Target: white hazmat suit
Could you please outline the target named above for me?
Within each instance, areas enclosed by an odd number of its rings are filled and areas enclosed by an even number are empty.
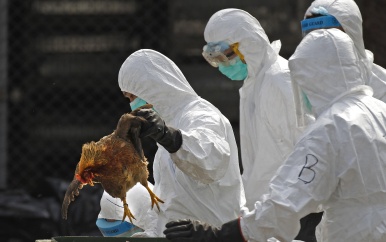
[[[146,229],[156,236],[163,236],[163,232],[166,223],[172,220],[186,218],[197,219],[219,225],[229,220],[237,218],[241,208],[245,203],[244,189],[242,184],[239,166],[237,146],[232,128],[227,118],[223,116],[217,108],[197,95],[177,66],[167,57],[153,50],[139,50],[128,57],[121,67],[119,74],[119,85],[122,91],[131,93],[152,104],[166,124],[176,129],[180,129],[182,134],[182,146],[176,153],[170,153],[160,145],[154,159],[153,169],[155,183],[153,192],[166,203],[160,204],[160,212],[156,208],[150,211],[149,216],[159,215],[153,218],[156,230]]]
[[[151,200],[148,192],[144,186],[138,183],[130,189],[126,194],[127,203],[129,204],[131,213],[132,212],[135,217],[132,221],[133,224],[141,229],[146,228],[146,225],[152,222],[147,220],[147,213],[148,209],[151,205]],[[114,198],[105,191],[104,192],[100,201],[101,210],[97,218],[111,219],[121,221],[124,213],[124,209],[123,202],[118,198]],[[148,185],[151,190],[153,190],[153,185],[148,181]],[[126,217],[125,220],[131,223],[130,219]]]
[[[316,121],[307,128],[292,152],[271,181],[269,194],[265,195],[263,201],[255,203],[255,210],[242,216],[241,225],[243,234],[252,241],[264,241],[273,236],[283,242],[293,240],[299,229],[299,218],[322,207],[324,213],[321,224],[321,233],[317,242],[345,241],[356,242],[386,242],[386,104],[378,99],[373,98],[371,88],[364,85],[365,80],[353,42],[348,35],[337,29],[311,31],[301,42],[289,61],[292,79],[307,95],[316,116]]]
[[[225,9],[215,13],[207,23],[204,34],[206,43],[212,42],[225,41],[229,44],[239,43],[239,50],[244,56],[248,70],[248,75],[239,91],[240,95],[240,145],[243,168],[242,176],[244,185],[248,208],[252,209],[255,202],[260,199],[260,196],[268,191],[268,184],[274,173],[282,163],[291,151],[300,132],[296,125],[295,111],[287,60],[278,55],[280,48],[280,41],[276,41],[271,45],[268,38],[258,20],[245,11],[237,9]]]
[[[335,17],[340,23],[345,31],[351,38],[354,41],[355,47],[360,57],[362,65],[368,66],[366,68],[370,70],[368,74],[369,76],[368,80],[365,84],[372,87],[374,93],[374,97],[383,101],[386,102],[386,70],[382,67],[374,63],[374,57],[372,52],[365,49],[363,38],[362,21],[362,17],[359,9],[355,1],[351,0],[315,0],[307,10],[304,17],[314,14],[312,13],[321,6],[326,9],[328,13]]]

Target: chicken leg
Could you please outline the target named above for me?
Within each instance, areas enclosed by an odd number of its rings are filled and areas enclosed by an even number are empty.
[[[122,198],[124,199],[121,199],[124,205],[124,214],[122,220],[122,222],[124,222],[126,217],[128,217],[129,218],[131,223],[134,223],[132,222],[132,218],[135,219],[136,219],[132,213],[131,212],[126,201],[126,198]]]
[[[158,209],[159,211],[160,209],[158,203],[158,202],[163,203],[165,202],[163,201],[153,193],[151,189],[148,186],[146,181],[146,185],[145,187],[149,193],[151,198],[152,203],[152,207],[153,209],[155,203]]]

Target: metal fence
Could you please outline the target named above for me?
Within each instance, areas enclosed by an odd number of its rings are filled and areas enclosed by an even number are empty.
[[[222,1],[118,0],[8,0],[7,15],[8,36],[6,62],[8,67],[7,82],[1,84],[7,84],[7,133],[6,172],[6,186],[11,188],[32,187],[40,180],[49,177],[55,177],[70,180],[73,174],[74,168],[79,159],[82,144],[99,138],[112,132],[121,114],[130,111],[128,101],[123,98],[117,84],[117,74],[120,66],[130,53],[141,48],[149,48],[157,50],[168,56],[179,65],[193,86],[200,95],[218,106],[234,125],[236,133],[238,128],[238,90],[240,83],[223,81],[224,77],[206,64],[201,56],[202,47],[204,43],[203,32],[206,22],[215,11],[228,7],[243,8],[258,18],[272,40],[281,37],[284,47],[282,51],[284,56],[289,56],[300,39],[299,19],[307,3],[295,2],[289,6],[283,8],[284,1]]]
[[[121,114],[130,111],[128,100],[122,97],[117,84],[117,76],[121,63],[133,52],[141,48],[150,48],[160,51],[176,62],[199,95],[215,104],[230,120],[238,137],[238,90],[240,83],[228,81],[218,72],[209,67],[201,57],[201,49],[204,44],[203,31],[207,21],[213,13],[222,8],[234,7],[246,10],[258,18],[271,40],[281,39],[283,46],[280,54],[288,59],[301,39],[299,22],[311,0],[288,1],[280,0],[275,1],[263,0],[259,1],[199,0],[192,1],[164,0],[0,0],[0,6],[0,133],[0,187],[7,188],[33,187],[40,179],[55,177],[69,180],[80,155],[82,144],[99,138],[112,132]],[[384,42],[386,35],[382,30],[385,23],[385,16],[379,12],[386,4],[382,1],[372,1],[366,5],[358,1],[363,13],[365,45],[375,52],[376,63],[386,66],[386,52]],[[149,145],[149,157],[154,151],[154,146]]]
[[[240,84],[227,81],[218,73],[205,64],[201,56],[201,50],[204,43],[203,30],[207,21],[212,14],[221,8],[234,7],[244,9],[259,19],[271,40],[280,39],[283,44],[281,56],[289,57],[300,40],[299,21],[310,1],[306,0],[293,1],[289,6],[285,0],[269,1],[236,1],[222,0],[210,1],[198,0],[194,1],[162,0],[11,0],[1,0],[0,64],[1,76],[0,89],[1,121],[0,158],[0,187],[21,187],[33,184],[34,180],[49,176],[69,178],[79,157],[81,145],[85,142],[98,139],[113,130],[118,119],[122,113],[129,111],[128,101],[122,97],[117,84],[117,74],[121,64],[130,53],[141,48],[150,48],[160,51],[176,62],[199,94],[213,103],[233,122],[237,133],[238,113],[238,89]],[[363,9],[365,42],[367,47],[375,52],[375,61],[383,66],[386,61],[386,51],[383,43],[386,34],[381,30],[385,23],[385,16],[376,13],[386,5],[383,1],[373,1],[365,5],[357,2]]]

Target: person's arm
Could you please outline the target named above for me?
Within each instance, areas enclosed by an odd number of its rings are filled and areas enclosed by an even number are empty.
[[[182,143],[182,138],[181,131],[172,127],[166,125],[164,121],[158,114],[158,113],[151,109],[141,109],[137,112],[137,116],[142,117],[147,121],[142,125],[141,129],[140,138],[146,137],[150,137],[165,148],[169,153],[173,153],[177,151],[181,147]]]
[[[336,175],[337,157],[339,153],[335,148],[340,148],[330,143],[334,138],[328,135],[336,132],[330,130],[329,132],[311,132],[307,137],[300,140],[293,152],[279,169],[271,181],[269,194],[263,196],[263,200],[255,203],[255,210],[243,214],[242,219],[242,231],[246,239],[250,239],[258,241],[265,241],[269,238],[274,237],[279,240],[289,241],[295,238],[300,228],[300,219],[306,215],[316,211],[319,206],[329,199],[332,193],[336,190],[339,180]]]
[[[157,113],[149,109],[144,109],[138,112],[138,115],[146,118],[149,122],[148,126],[143,125],[140,136],[147,136],[152,138],[160,144],[164,146],[171,154],[171,158],[179,169],[192,178],[206,184],[219,180],[224,176],[228,169],[231,158],[230,145],[226,136],[231,134],[226,133],[232,131],[227,128],[228,123],[223,119],[221,115],[204,105],[200,111],[195,111],[187,112],[186,116],[180,121],[182,129],[175,129],[167,125]],[[166,129],[170,130],[167,132],[163,131]]]
[[[166,225],[167,229],[164,232],[167,238],[174,242],[191,241],[218,241],[216,240],[208,240],[205,238],[232,238],[232,241],[240,242],[245,240],[260,241],[265,241],[273,237],[281,241],[290,241],[294,239],[300,228],[300,219],[311,212],[315,211],[319,205],[326,201],[336,189],[338,183],[338,179],[335,174],[336,168],[336,159],[337,153],[334,149],[334,146],[327,142],[332,139],[325,134],[311,134],[311,138],[300,141],[295,150],[280,168],[270,183],[270,193],[264,196],[264,200],[255,202],[255,209],[244,213],[240,219],[240,224],[235,220],[224,224],[220,229],[199,221],[172,221]]]
[[[232,135],[234,133],[228,134],[226,132],[231,132],[229,125],[220,115],[210,110],[204,110],[199,114],[195,113],[195,116],[184,118],[182,124],[181,134],[183,138],[183,143],[179,150],[171,155],[173,161],[179,169],[192,178],[201,182],[207,184],[217,181],[224,177],[229,168],[232,159],[237,159],[237,156],[233,155],[231,156],[231,145],[228,141],[227,135]],[[232,151],[237,154],[236,144]]]

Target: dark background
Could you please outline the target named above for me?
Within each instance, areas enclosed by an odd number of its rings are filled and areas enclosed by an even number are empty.
[[[238,141],[238,90],[242,83],[230,81],[205,62],[201,55],[202,48],[205,43],[203,33],[206,23],[212,14],[221,9],[232,7],[246,10],[259,20],[271,41],[280,39],[282,43],[281,55],[288,59],[301,39],[300,22],[311,0],[262,0],[258,1],[200,0],[191,1],[173,0],[0,0],[0,225],[0,240],[11,242],[27,241],[69,235],[101,235],[94,224],[99,210],[99,201],[102,191],[99,185],[92,187],[86,186],[81,192],[81,196],[70,206],[69,220],[63,221],[60,217],[60,206],[67,186],[71,179],[80,156],[82,143],[97,140],[113,131],[120,116],[130,110],[129,101],[123,97],[118,86],[117,77],[120,66],[131,53],[142,48],[154,49],[171,58],[181,69],[197,93],[217,106],[231,122]],[[386,1],[376,0],[371,1],[357,0],[363,16],[365,46],[375,54],[375,63],[386,67],[385,31],[386,17]],[[148,159],[151,163],[156,146],[144,140]],[[152,175],[148,180],[153,181]]]

